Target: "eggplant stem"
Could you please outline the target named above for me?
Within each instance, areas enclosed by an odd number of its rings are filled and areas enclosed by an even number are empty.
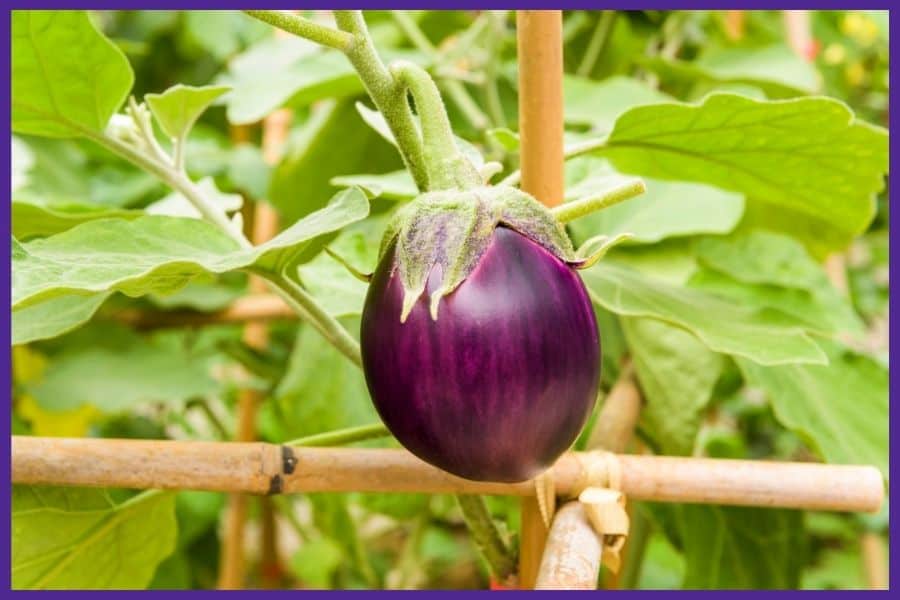
[[[599,194],[593,195],[560,205],[551,209],[553,216],[561,223],[567,223],[637,196],[646,192],[646,185],[642,180],[636,179],[625,184]]]

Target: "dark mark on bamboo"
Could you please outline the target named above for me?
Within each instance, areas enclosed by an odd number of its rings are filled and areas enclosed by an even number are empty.
[[[269,488],[266,495],[273,495],[280,494],[283,489],[283,481],[281,475],[275,474],[271,479]]]
[[[287,475],[293,473],[298,461],[294,454],[293,450],[288,446],[282,446],[282,472]]]

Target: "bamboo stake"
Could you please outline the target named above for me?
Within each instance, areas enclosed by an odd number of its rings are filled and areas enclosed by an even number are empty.
[[[244,582],[245,569],[244,560],[244,536],[248,507],[248,497],[242,493],[235,493],[229,496],[218,584],[219,589],[242,589]],[[263,124],[263,158],[270,166],[277,163],[282,144],[286,138],[291,116],[290,110],[282,109],[266,117]],[[236,439],[241,442],[252,442],[256,436],[256,414],[259,403],[264,399],[262,391],[254,389],[243,389],[239,395]],[[268,203],[257,202],[254,207],[251,239],[256,246],[270,239],[278,232],[278,215]],[[269,345],[268,325],[261,321],[247,321],[242,339],[251,348],[263,350]],[[250,277],[250,290],[252,294],[259,294],[266,290],[266,283],[258,277]],[[270,530],[265,542],[275,543],[274,523],[264,524],[262,528]],[[274,547],[263,550],[263,556],[271,560],[276,554]],[[263,518],[273,519],[273,510],[264,508],[261,512]],[[264,579],[272,569],[272,565],[264,565]]]
[[[536,589],[596,589],[600,568],[603,542],[587,519],[579,502],[571,500],[561,508],[554,518],[538,572]],[[641,406],[641,395],[634,380],[633,367],[627,362],[622,369],[618,380],[606,398],[588,442],[589,448],[621,453],[625,451],[631,439],[638,420]],[[607,588],[614,589],[618,586],[618,579],[615,575]]]
[[[219,442],[11,436],[12,482],[17,484],[108,487],[140,489],[188,489],[259,494],[325,492],[406,492],[534,496],[534,481],[511,483],[466,481],[429,465],[403,449],[377,449],[288,447],[258,442]],[[634,455],[617,455],[622,470],[622,491],[634,500],[822,510],[877,512],[884,497],[884,485],[880,471],[871,466]],[[585,453],[566,453],[549,472],[560,495],[564,496],[581,491],[589,472],[597,467]]]
[[[521,188],[548,206],[556,206],[563,201],[563,107],[562,84],[563,67],[562,56],[562,11],[517,11],[517,35],[519,70],[519,130],[521,141]],[[533,497],[522,501],[519,573],[519,587],[528,590],[534,586],[547,533],[537,502]]]
[[[596,586],[602,551],[602,542],[593,529],[581,503],[574,501],[566,504],[557,512],[550,529],[539,572],[536,580],[535,589],[594,590]]]
[[[889,590],[889,578],[888,559],[884,542],[878,534],[870,531],[862,534],[860,538],[861,557],[863,562],[863,570],[868,589],[877,590]]]

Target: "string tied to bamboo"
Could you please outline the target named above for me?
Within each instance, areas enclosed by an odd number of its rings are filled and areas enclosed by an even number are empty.
[[[622,490],[622,467],[617,455],[602,449],[576,454],[580,469],[579,478],[573,487],[572,496],[582,505],[589,522],[597,535],[602,541],[601,563],[614,573],[618,573],[621,562],[621,553],[629,532],[630,521],[626,509],[626,497]],[[541,475],[534,480],[536,495],[542,518],[549,528],[555,513],[556,497],[554,478],[550,471]]]

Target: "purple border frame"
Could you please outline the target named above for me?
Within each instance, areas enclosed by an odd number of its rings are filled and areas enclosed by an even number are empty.
[[[374,2],[370,0],[337,0],[324,2],[320,0],[305,8],[336,9],[582,9],[618,8],[586,0],[570,0],[554,2],[546,0],[443,0]],[[146,10],[239,9],[247,6],[250,2],[179,0],[112,1],[102,0],[83,2],[60,0],[21,0],[14,2],[4,2],[5,14],[0,32],[4,39],[10,39],[10,9],[142,9]],[[792,9],[849,10],[848,2],[796,0],[776,2],[762,0],[671,2],[663,0],[645,0],[629,4],[624,10],[665,9],[758,9],[787,10]],[[1,519],[0,537],[11,540],[10,499],[10,463],[8,459],[2,463],[2,480],[7,487],[0,501],[0,510],[8,517]],[[6,75],[3,79],[2,110],[10,115],[11,77],[11,48],[7,44],[3,50]],[[297,593],[306,596],[323,593],[345,595],[364,592],[340,590],[326,592],[306,590],[253,591],[233,592],[242,595],[268,593],[278,594]],[[891,243],[889,272],[891,281],[900,281],[900,246]],[[5,344],[2,348],[6,365],[0,374],[0,385],[11,390],[11,349]],[[891,64],[897,64],[898,53],[896,40],[898,15],[892,10],[889,19],[891,33],[890,52]],[[11,299],[9,290],[5,298],[6,316],[0,320],[2,335],[11,339]],[[3,276],[11,291],[11,264],[10,247],[3,245]],[[2,161],[8,189],[11,178],[10,145],[5,142],[2,146]],[[867,0],[851,9],[891,9],[893,2]],[[0,419],[6,454],[10,456],[10,417]],[[297,9],[297,3],[280,0],[269,0],[265,4],[268,9]],[[443,591],[423,590],[415,593],[433,595],[491,593],[487,590],[471,591]],[[891,213],[900,208],[900,200],[895,195],[896,187],[889,178],[889,203]],[[890,376],[890,403],[893,407],[895,398],[900,392],[892,365]],[[900,551],[890,555],[890,578],[900,572]],[[892,347],[900,335],[900,324],[896,318],[890,324],[889,343]],[[0,575],[0,591],[10,590],[11,574],[7,567]],[[0,230],[7,234],[11,231],[10,210],[5,210],[2,215]],[[892,168],[900,161],[895,160],[900,142],[891,137],[890,146]],[[118,594],[142,593],[161,598],[169,591],[154,590],[139,592],[102,592]],[[0,551],[4,564],[11,565],[11,545],[4,545]],[[892,522],[888,527],[891,546],[897,540],[898,526]],[[893,409],[889,411],[889,432],[895,431],[898,417]],[[890,444],[891,475],[896,464],[897,444]],[[193,590],[174,593],[210,594],[215,590]],[[892,110],[889,114],[889,125],[892,130],[898,122]],[[71,591],[59,593],[89,596],[98,592]],[[895,310],[894,286],[890,287],[890,310]],[[710,591],[705,593],[724,598],[730,591]],[[10,134],[10,123],[4,120],[2,126],[7,140]],[[889,498],[898,487],[893,477],[889,485]],[[774,593],[769,591],[746,591],[741,594],[757,595]],[[896,92],[892,88],[888,94],[892,105],[896,99]],[[628,593],[646,594],[663,593],[645,590]],[[777,594],[796,594],[800,591],[782,591]],[[377,594],[389,594],[389,591],[368,591]],[[18,591],[9,593],[26,594],[31,592]]]

